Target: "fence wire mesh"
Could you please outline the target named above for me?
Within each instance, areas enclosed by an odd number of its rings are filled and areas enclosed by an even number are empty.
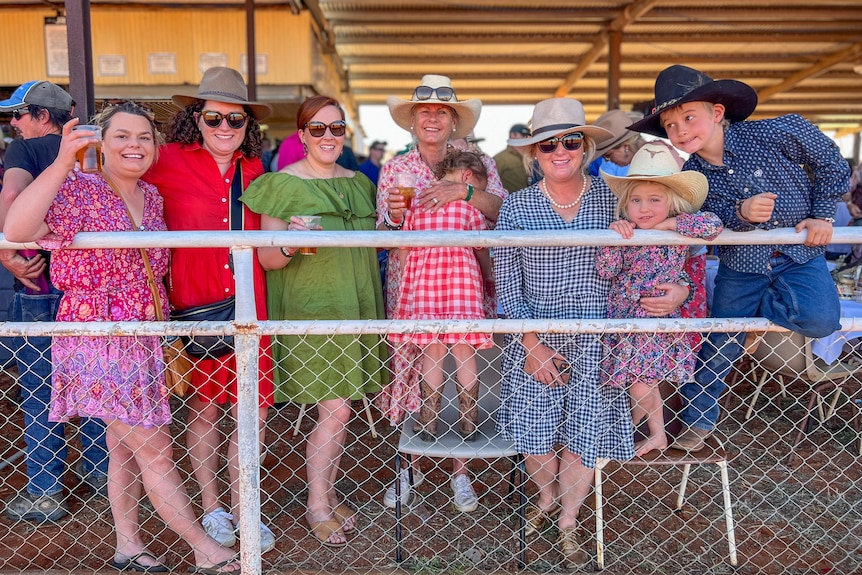
[[[688,458],[671,455],[631,462],[602,462],[601,498],[591,491],[579,516],[592,571],[601,565],[609,573],[732,573],[731,554],[736,553],[740,573],[790,574],[819,572],[850,574],[862,572],[862,437],[858,431],[862,413],[862,342],[849,331],[816,341],[782,331],[753,331],[749,324],[744,356],[735,362],[723,394],[717,440],[687,471]],[[508,455],[469,459],[466,467],[479,501],[476,510],[462,513],[453,507],[453,458],[419,456],[424,441],[414,436],[415,414],[393,426],[376,393],[354,400],[335,489],[356,515],[347,547],[329,548],[310,535],[306,518],[308,438],[322,414],[317,406],[279,403],[269,410],[261,449],[259,491],[261,521],[275,534],[274,548],[261,556],[263,572],[393,572],[403,568],[416,573],[521,570],[520,486],[526,491],[527,510],[536,497],[536,485],[519,474],[520,459]],[[0,523],[0,572],[55,570],[72,572],[109,570],[114,551],[114,522],[96,469],[101,463],[87,458],[91,438],[78,420],[65,425],[60,482],[64,487],[51,508],[69,511],[51,522],[19,521],[9,517],[9,502],[22,494],[27,483],[24,402],[48,401],[30,396],[21,384],[29,374],[20,370],[20,361],[8,364],[0,377],[0,454],[0,498],[7,502]],[[481,429],[475,441],[466,442],[461,432],[455,362],[450,354],[443,362],[446,385],[441,408],[444,415],[434,435],[451,454],[492,446],[494,413],[500,398],[501,358],[507,345],[521,345],[503,334],[529,332],[532,326],[500,321],[478,326],[456,321],[432,329],[495,331],[494,347],[476,352],[480,383],[478,421]],[[300,322],[261,322],[258,335],[290,334],[301,343],[322,338],[337,346],[349,332],[348,344],[360,337],[385,339],[388,332],[433,328],[407,322],[372,322],[335,326],[336,335]],[[171,397],[173,456],[199,518],[205,505],[189,450],[191,411],[189,398]],[[141,500],[142,537],[153,554],[178,570],[194,565],[189,547],[170,530],[144,494]],[[597,337],[624,330],[688,332],[701,344],[709,333],[741,329],[736,325],[680,320],[659,325],[648,321],[600,322],[570,332],[568,338],[592,332]],[[525,540],[526,569],[541,572],[561,571],[556,526],[550,521]],[[70,333],[68,325],[30,324],[15,338],[0,340],[14,358],[29,357],[47,362],[43,333]],[[218,413],[218,494],[223,507],[229,511],[228,439],[237,426],[235,418]],[[386,491],[394,487],[399,455],[414,460],[413,486],[398,513],[387,504]],[[678,396],[673,386],[663,384],[666,426],[670,435],[679,431]],[[725,505],[722,470],[714,461],[727,461],[730,510]],[[139,327],[112,326],[113,335],[152,333]],[[247,471],[257,462],[240,460],[240,468]],[[686,484],[683,505],[678,505],[681,482]],[[728,532],[727,513],[731,512],[734,531]],[[271,346],[284,345],[278,337],[271,337]],[[232,359],[224,367],[237,371]],[[255,561],[260,552],[248,551]]]

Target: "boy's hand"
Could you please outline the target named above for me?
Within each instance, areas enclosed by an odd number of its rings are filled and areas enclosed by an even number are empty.
[[[615,231],[619,234],[625,239],[629,239],[633,237],[633,233],[634,227],[628,220],[621,219],[611,223],[609,227],[610,229]]]
[[[833,225],[825,220],[813,218],[808,218],[795,225],[795,231],[799,233],[806,229],[808,230],[804,244],[807,247],[818,247],[826,245],[830,243],[833,235]]]
[[[768,192],[758,194],[747,199],[741,204],[739,211],[744,220],[750,223],[763,223],[769,220],[772,216],[773,211],[777,194]]]

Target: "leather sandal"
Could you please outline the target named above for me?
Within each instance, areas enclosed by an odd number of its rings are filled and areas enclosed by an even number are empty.
[[[344,523],[355,516],[356,512],[343,503],[335,507],[332,512],[335,518],[342,526],[342,532],[346,535],[355,531],[356,527],[344,528]]]
[[[557,540],[563,560],[562,565],[565,569],[580,569],[589,563],[590,559],[589,555],[583,550],[583,543],[579,536],[579,527],[572,527],[560,530],[559,535]]]
[[[347,541],[336,543],[329,541],[329,537],[335,533],[343,533],[340,522],[334,518],[330,520],[311,523],[309,528],[313,536],[324,546],[337,548],[347,546]]]
[[[526,514],[525,536],[530,536],[536,533],[540,533],[551,523],[553,519],[559,515],[561,511],[561,507],[557,506],[549,511],[545,511],[536,506],[532,506],[527,509]]]

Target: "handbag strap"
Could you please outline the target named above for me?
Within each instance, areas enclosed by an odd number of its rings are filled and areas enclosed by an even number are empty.
[[[231,198],[229,220],[230,218],[230,230],[239,231],[243,230],[243,208],[239,199],[243,192],[243,180],[241,163],[241,159],[237,159],[236,168],[231,187]]]
[[[160,295],[155,280],[154,275],[146,249],[142,247],[139,248],[147,275],[147,282],[153,298],[155,309],[156,321],[164,321],[164,316],[162,308]],[[133,228],[135,228],[135,222],[127,202],[123,196],[119,194],[109,177],[103,173],[103,177],[110,188],[123,202],[125,209]]]

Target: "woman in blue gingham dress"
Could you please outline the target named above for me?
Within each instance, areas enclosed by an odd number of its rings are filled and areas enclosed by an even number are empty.
[[[527,535],[540,531],[558,514],[559,546],[566,568],[576,568],[590,562],[578,530],[578,512],[592,485],[596,457],[627,460],[634,456],[632,427],[627,390],[598,385],[602,347],[599,334],[552,334],[528,333],[508,336],[503,355],[501,397],[497,427],[524,454],[527,471],[538,488],[538,499],[527,513]],[[537,159],[543,180],[504,199],[496,230],[605,230],[615,218],[616,198],[601,178],[590,178],[586,172],[597,144],[611,136],[602,128],[586,125],[582,105],[574,99],[556,98],[537,103],[533,113],[531,137],[507,142],[513,146],[529,147],[523,155]],[[551,247],[499,247],[494,252],[496,284],[500,301],[509,319],[604,319],[610,283],[596,274],[595,263],[597,247]],[[674,308],[685,299],[688,290],[681,287],[661,299]]]

